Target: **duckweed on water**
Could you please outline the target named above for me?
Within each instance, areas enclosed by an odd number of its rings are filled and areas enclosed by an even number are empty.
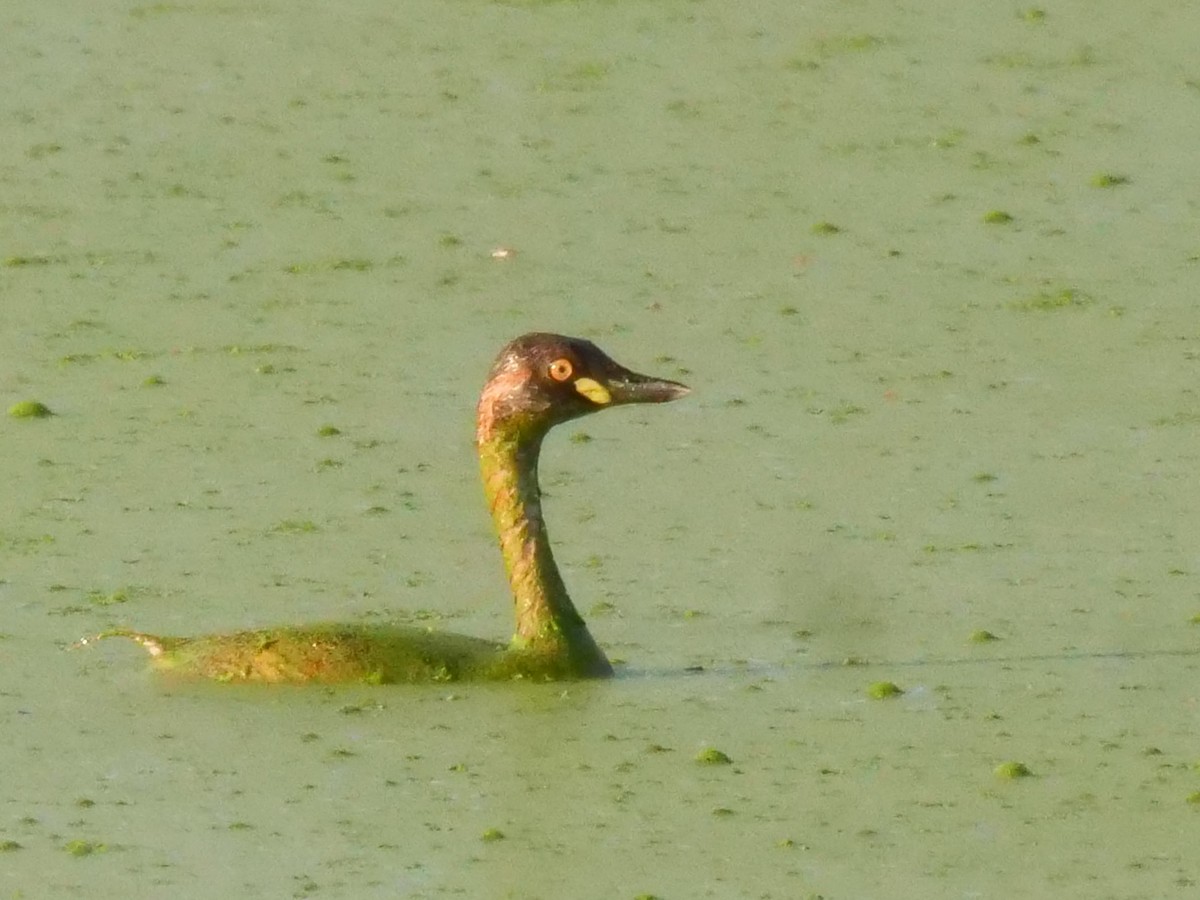
[[[9,268],[15,268],[33,266],[41,266],[48,265],[56,261],[54,258],[44,255],[17,255],[6,257],[3,262],[3,266]]]
[[[871,699],[880,700],[898,697],[904,693],[903,689],[894,683],[889,681],[879,681],[868,686],[867,690],[867,694]]]
[[[988,211],[982,218],[983,222],[987,224],[1005,224],[1013,222],[1013,216],[1005,211],[996,209]]]
[[[18,850],[23,849],[23,845],[13,840],[4,840],[0,842],[0,852],[12,852]]]
[[[127,602],[130,597],[129,589],[120,589],[110,592],[105,591],[101,589],[94,589],[88,592],[87,599],[93,604],[101,607],[118,605]]]
[[[835,224],[827,221],[821,221],[814,224],[811,229],[812,233],[818,235],[835,235],[841,233],[841,228]]]
[[[1189,794],[1185,801],[1190,804],[1200,806],[1200,791]]]
[[[709,747],[702,750],[695,755],[695,762],[705,765],[725,765],[732,764],[733,759],[719,749]]]
[[[284,271],[289,274],[300,275],[306,275],[329,271],[350,271],[363,272],[370,271],[374,264],[372,260],[361,258],[341,258],[335,259],[297,262],[285,267]]]
[[[1055,292],[1043,291],[1027,299],[1013,302],[1008,305],[1011,309],[1019,311],[1049,311],[1067,308],[1084,308],[1091,305],[1092,299],[1082,292],[1072,288],[1063,288]]]
[[[1127,176],[1110,173],[1099,173],[1093,176],[1090,183],[1093,187],[1100,188],[1111,188],[1128,184],[1131,179]]]
[[[8,415],[15,418],[45,418],[55,415],[46,405],[38,401],[30,400],[17,402],[8,408]]]
[[[340,429],[332,425],[322,425],[317,431],[317,435],[321,437],[331,437],[340,435],[342,433]]]
[[[968,637],[968,642],[978,644],[993,642],[999,640],[999,637],[989,631],[981,629],[972,632]]]
[[[62,848],[69,854],[76,857],[82,857],[89,856],[95,853],[104,851],[107,849],[105,845],[83,840],[76,839],[68,842]]]
[[[1008,780],[1030,777],[1034,774],[1024,763],[1015,761],[1010,761],[998,765],[994,770],[994,775],[998,778]]]
[[[499,828],[488,828],[482,833],[481,838],[484,842],[494,842],[506,839],[506,836]]]
[[[297,534],[312,533],[318,531],[319,527],[315,523],[310,520],[289,520],[282,521],[269,529],[269,533],[278,534]]]

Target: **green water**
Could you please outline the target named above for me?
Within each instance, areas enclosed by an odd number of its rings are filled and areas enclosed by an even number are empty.
[[[0,897],[627,898],[1189,898],[1200,876],[1193,837],[1200,815],[1200,559],[1197,540],[1200,323],[1196,307],[1200,68],[1193,60],[1200,18],[1187,4],[782,2],[98,3],[11,1],[0,13],[0,408],[37,399],[53,418],[0,417],[4,480],[0,493]],[[532,328],[586,335],[630,367],[689,382],[694,396],[665,408],[622,410],[570,425],[546,444],[546,512],[567,584],[622,676],[598,684],[236,690],[162,683],[127,644],[67,649],[77,638],[114,626],[182,634],[314,621],[394,618],[503,640],[512,622],[471,450],[473,400],[497,348]],[[1033,777],[1003,780],[993,770],[1016,761]],[[887,701],[867,696],[883,680],[905,690]],[[695,761],[709,747],[729,755],[728,766]]]

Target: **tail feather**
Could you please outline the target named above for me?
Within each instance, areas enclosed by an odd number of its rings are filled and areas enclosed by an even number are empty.
[[[142,632],[119,628],[107,630],[91,636],[85,636],[72,645],[73,649],[89,646],[103,639],[114,637],[126,638],[134,641],[146,649],[152,657],[160,657],[166,650],[166,640],[158,636]]]

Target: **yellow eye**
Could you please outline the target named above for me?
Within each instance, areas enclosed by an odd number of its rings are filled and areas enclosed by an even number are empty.
[[[548,373],[553,380],[560,382],[564,382],[572,376],[573,372],[573,367],[570,361],[564,358],[559,358],[551,363],[548,368]]]

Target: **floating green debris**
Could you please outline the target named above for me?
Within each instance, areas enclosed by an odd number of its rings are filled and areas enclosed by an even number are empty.
[[[151,352],[130,348],[114,349],[106,350],[101,353],[75,353],[64,355],[59,359],[59,363],[63,365],[90,364],[104,358],[109,358],[123,362],[137,361],[147,359],[157,355]]]
[[[38,143],[30,146],[26,152],[31,159],[40,159],[57,154],[63,151],[63,146],[55,142],[48,142],[44,143]]]
[[[15,418],[45,418],[55,415],[45,404],[38,401],[32,400],[26,400],[15,403],[8,408],[8,415]]]
[[[967,132],[962,129],[951,129],[943,133],[934,137],[930,143],[931,147],[937,149],[951,149],[959,145],[963,139],[967,136]],[[945,201],[955,199],[955,195],[951,194],[947,194],[939,199]]]
[[[12,852],[18,850],[23,849],[23,845],[13,840],[4,840],[0,842],[0,852]]]
[[[867,51],[880,47],[885,43],[883,39],[869,34],[854,34],[850,35],[839,35],[817,39],[814,43],[820,53],[826,55],[836,55]]]
[[[728,765],[733,763],[732,758],[722,751],[715,748],[709,747],[700,751],[694,758],[696,762],[705,765]]]
[[[550,91],[586,92],[598,89],[610,71],[610,64],[603,60],[584,60],[568,67],[560,67],[559,71],[551,73],[537,84],[540,91]]]
[[[321,437],[331,437],[341,435],[341,430],[335,426],[331,425],[322,425],[317,431],[317,435]]]
[[[841,233],[842,229],[835,224],[827,221],[820,221],[815,223],[811,227],[812,233],[818,235],[835,235]]]
[[[1196,791],[1188,795],[1186,799],[1187,803],[1200,806],[1200,791]]]
[[[143,380],[142,385],[146,387],[156,387],[165,385],[166,383],[165,379],[159,375],[151,375]]]
[[[981,629],[971,632],[967,639],[969,643],[979,644],[993,642],[1001,639],[990,631]]]
[[[983,222],[987,224],[1006,224],[1013,222],[1013,217],[1010,213],[997,209],[986,212],[982,218]]]
[[[570,439],[572,443],[581,444],[590,443],[594,438],[586,432],[578,431],[571,435]]]
[[[835,424],[843,424],[852,417],[865,414],[867,410],[861,406],[847,403],[829,410],[829,420]]]
[[[1019,311],[1049,311],[1070,308],[1084,308],[1091,305],[1092,301],[1090,297],[1081,291],[1071,288],[1063,288],[1055,292],[1048,292],[1044,291],[1024,300],[1014,301],[1008,305],[1011,309]]]
[[[1031,7],[1020,11],[1018,16],[1026,22],[1035,23],[1039,23],[1044,21],[1046,17],[1045,10],[1035,7]]]
[[[354,271],[363,272],[371,270],[374,265],[373,261],[365,258],[343,258],[338,259],[304,262],[298,262],[285,267],[283,272],[299,275],[312,274],[327,271]]]
[[[55,543],[55,537],[49,534],[27,535],[19,535],[0,531],[0,549],[18,552],[34,552],[40,547]],[[56,590],[56,586],[50,586],[50,590]]]
[[[903,689],[891,681],[881,681],[870,684],[866,691],[868,696],[872,699],[879,700],[887,699],[897,697],[904,693]]]
[[[797,57],[787,61],[784,67],[792,71],[814,71],[820,69],[820,64],[815,60],[803,57]]]
[[[1130,183],[1130,178],[1126,176],[1112,173],[1099,173],[1093,176],[1090,182],[1093,187],[1100,188],[1111,188],[1124,185]]]
[[[19,255],[15,256],[6,257],[3,262],[3,266],[12,268],[48,265],[55,261],[53,258],[43,255]]]
[[[1174,426],[1190,426],[1200,424],[1200,412],[1182,411],[1171,416],[1155,418],[1152,424],[1157,427]]]
[[[493,827],[485,830],[481,836],[481,840],[485,842],[494,842],[503,840],[507,837],[502,830]]]
[[[281,534],[295,534],[312,533],[318,531],[319,527],[311,520],[290,520],[282,520],[270,529],[270,533]]]
[[[107,592],[99,589],[95,589],[88,592],[87,599],[94,605],[103,607],[117,605],[127,602],[130,598],[130,593],[128,589],[123,588],[111,592]]]
[[[994,775],[998,778],[1009,780],[1031,777],[1033,773],[1024,763],[1015,761],[1010,761],[998,765],[994,770]]]
[[[297,352],[302,349],[293,345],[269,343],[253,345],[225,345],[220,349],[231,355],[256,354],[267,354],[281,352]]]
[[[98,852],[102,852],[107,849],[105,845],[85,840],[76,839],[68,842],[63,846],[63,850],[75,857],[82,857],[91,855]]]
[[[985,472],[981,472],[972,476],[972,480],[978,483],[989,483],[998,480],[998,476],[992,473]]]

